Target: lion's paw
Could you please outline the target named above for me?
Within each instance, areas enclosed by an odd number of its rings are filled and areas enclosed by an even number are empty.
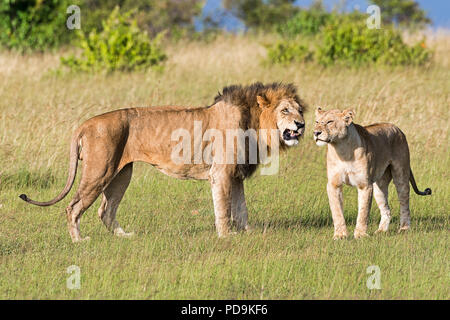
[[[398,233],[403,233],[407,232],[410,228],[409,226],[402,226],[404,227],[400,227],[398,231]]]
[[[375,231],[375,234],[378,235],[387,234],[387,231],[389,230],[379,229]]]

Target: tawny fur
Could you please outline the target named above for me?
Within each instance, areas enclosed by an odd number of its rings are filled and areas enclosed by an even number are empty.
[[[303,112],[305,105],[297,96],[295,87],[291,84],[267,84],[257,83],[246,87],[238,86],[226,87],[215,99],[213,105],[205,107],[195,108],[172,106],[122,109],[106,113],[92,118],[83,123],[74,133],[71,144],[69,176],[65,187],[55,199],[47,202],[40,202],[29,199],[26,195],[19,196],[29,203],[41,206],[51,205],[63,199],[69,192],[74,182],[79,158],[83,161],[82,174],[78,189],[66,210],[70,236],[74,242],[83,240],[80,233],[80,217],[101,194],[102,202],[98,211],[99,217],[109,230],[118,236],[130,236],[120,226],[116,219],[116,211],[131,179],[133,162],[140,161],[150,163],[162,172],[176,178],[210,180],[214,204],[216,229],[220,237],[230,233],[230,221],[231,217],[240,230],[247,229],[247,211],[244,193],[243,180],[254,172],[257,165],[248,162],[248,155],[244,164],[195,163],[193,149],[191,164],[175,163],[171,157],[172,151],[179,142],[171,139],[172,132],[180,128],[188,131],[192,137],[191,145],[200,144],[202,154],[208,143],[204,141],[194,141],[194,121],[202,121],[201,138],[207,129],[216,129],[224,134],[227,129],[257,130],[261,128],[285,130],[290,129],[295,123],[304,125]],[[287,109],[291,110],[288,114],[282,113]],[[280,141],[283,146],[283,139],[280,133]]]
[[[391,217],[391,213],[388,203],[388,186],[392,178],[396,187],[400,204],[400,231],[409,229],[410,225],[409,190],[410,181],[415,192],[420,195],[427,195],[431,194],[430,188],[421,193],[416,186],[410,166],[410,157],[409,150],[405,135],[399,128],[392,124],[386,123],[374,124],[364,127],[353,123],[354,112],[350,110],[335,110],[325,111],[318,107],[316,111],[316,122],[314,128],[314,139],[318,145],[327,145],[327,174],[328,178],[327,191],[334,224],[334,239],[340,239],[348,236],[343,211],[342,187],[344,183],[358,188],[358,213],[356,227],[354,233],[355,238],[367,237],[367,225],[373,195],[381,212],[381,220],[377,232],[387,232]]]

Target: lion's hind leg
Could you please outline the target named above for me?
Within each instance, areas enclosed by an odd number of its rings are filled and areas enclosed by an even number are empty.
[[[390,223],[391,217],[391,211],[388,202],[388,188],[389,184],[392,179],[391,169],[388,167],[383,175],[381,179],[374,183],[373,186],[374,197],[379,208],[381,217],[380,222],[378,229],[375,233],[380,233],[387,232]]]
[[[129,185],[131,179],[132,173],[132,162],[123,168],[113,179],[103,192],[102,197],[102,202],[99,208],[98,213],[100,218],[108,230],[112,232],[115,235],[122,237],[129,237],[133,235],[133,233],[126,233],[120,226],[116,218],[116,212],[125,192]]]
[[[248,212],[245,199],[243,179],[234,178],[232,184],[232,195],[231,216],[233,224],[239,231],[244,230],[249,231],[250,229],[248,225]]]

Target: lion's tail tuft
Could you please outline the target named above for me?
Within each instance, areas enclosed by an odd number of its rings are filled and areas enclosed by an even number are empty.
[[[432,194],[432,190],[430,188],[426,188],[423,192],[419,190],[417,186],[411,169],[410,170],[410,182],[412,186],[415,193],[422,196],[430,195]]]

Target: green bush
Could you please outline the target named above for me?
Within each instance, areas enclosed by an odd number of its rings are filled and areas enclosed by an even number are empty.
[[[126,71],[141,70],[160,65],[167,58],[160,46],[161,34],[150,40],[146,32],[141,31],[137,25],[137,21],[131,18],[131,12],[121,15],[117,6],[105,21],[102,22],[103,30],[99,33],[95,28],[86,36],[83,32],[78,32],[79,40],[79,45],[82,50],[81,56],[77,57],[73,55],[67,58],[62,58],[61,61],[63,65],[68,67],[72,70],[91,71],[95,72],[103,70],[110,72],[115,70]]]
[[[432,54],[425,46],[423,41],[413,46],[407,45],[403,40],[400,31],[392,26],[386,26],[382,29],[369,29],[366,22],[367,16],[355,11],[347,14],[327,13],[322,10],[303,11],[285,24],[279,30],[282,35],[288,36],[284,40],[268,46],[268,62],[286,64],[292,62],[301,62],[313,60],[325,66],[337,63],[353,66],[359,66],[365,64],[378,64],[395,66],[400,65],[408,65],[419,66],[429,62]],[[306,38],[315,48],[314,53],[310,52],[304,44],[305,38],[296,37],[299,33],[305,35],[313,35],[317,33],[314,37]]]
[[[322,10],[302,10],[295,15],[292,19],[290,19],[285,23],[278,26],[277,30],[281,35],[289,37],[294,37],[300,35],[314,35],[318,33],[322,27],[328,23],[332,18],[332,14]]]
[[[383,29],[369,29],[366,24],[365,20],[356,21],[348,20],[328,25],[324,29],[322,41],[318,48],[316,55],[317,61],[324,65],[334,64],[336,62],[342,62],[349,65],[359,65],[367,63],[375,63],[389,65],[422,65],[430,60],[431,52],[419,44],[411,47],[404,43],[399,31],[391,27],[387,27]]]
[[[68,16],[66,12],[67,7],[72,3],[68,0],[50,0],[46,1],[38,0],[33,1],[15,0],[0,0],[0,46],[10,49],[14,49],[19,51],[40,50],[55,47],[68,42],[73,34],[66,28],[66,20]]]
[[[306,62],[311,60],[313,54],[308,48],[308,47],[300,43],[293,41],[280,41],[272,45],[267,46],[268,50],[268,61],[273,64],[288,64],[292,62]]]

